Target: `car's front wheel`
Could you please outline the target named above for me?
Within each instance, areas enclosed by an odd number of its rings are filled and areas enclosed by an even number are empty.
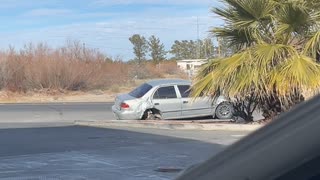
[[[220,103],[217,107],[215,112],[215,116],[219,119],[231,119],[233,117],[234,113],[234,109],[232,103],[228,102],[224,102]]]

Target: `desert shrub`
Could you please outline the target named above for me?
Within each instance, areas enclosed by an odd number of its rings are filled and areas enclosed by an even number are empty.
[[[156,68],[154,64],[149,62],[145,62],[142,64],[131,64],[129,70],[129,76],[133,79],[146,79],[159,78],[160,76],[160,74],[158,73]]]
[[[85,90],[101,88],[106,88],[114,84],[125,83],[128,79],[128,65],[121,62],[115,62],[98,51],[92,49],[88,49],[76,42],[72,43],[69,43],[64,47],[53,49],[45,44],[39,44],[35,46],[31,44],[27,45],[19,51],[18,51],[11,47],[9,50],[0,52],[0,87],[1,89],[5,88],[11,91],[30,91],[42,89],[54,89],[77,90]]]
[[[153,63],[148,61],[141,64],[122,62],[117,56],[115,61],[111,58],[94,49],[87,48],[79,42],[67,42],[65,46],[57,48],[52,48],[43,42],[36,45],[30,44],[25,45],[22,49],[18,50],[11,47],[5,51],[0,51],[0,89],[6,89],[12,91],[24,92],[31,91],[37,91],[45,89],[58,90],[84,91],[96,89],[109,89],[113,87],[121,87],[128,84],[136,79],[141,79],[164,78],[166,73],[178,77],[182,77],[181,72],[177,67],[176,63],[172,61],[164,61],[159,65]]]
[[[186,74],[179,69],[176,62],[174,61],[162,61],[162,62],[158,64],[152,63],[154,62],[147,61],[142,64],[138,65],[139,64],[132,64],[130,70],[130,77],[134,77],[136,79],[146,79],[159,78],[163,78],[167,77],[167,75],[178,78],[187,78]]]
[[[119,93],[120,92],[120,88],[119,85],[112,85],[110,89],[113,93]]]
[[[176,62],[174,61],[167,61],[160,63],[158,66],[158,67],[161,71],[162,74],[171,74],[169,75],[180,74],[181,72],[181,71],[178,67]]]

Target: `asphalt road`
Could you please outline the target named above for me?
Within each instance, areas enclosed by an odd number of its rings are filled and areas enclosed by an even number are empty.
[[[53,122],[51,123],[39,123],[1,124],[0,135],[0,179],[10,180],[15,179],[23,180],[36,179],[108,179],[131,180],[165,180],[172,179],[176,176],[178,172],[161,172],[161,170],[170,169],[183,169],[192,165],[200,162],[217,153],[230,144],[236,141],[247,134],[243,132],[203,131],[158,130],[152,129],[104,129],[76,126],[66,123]]]
[[[111,107],[113,103],[51,103],[47,104],[0,104],[0,123],[4,123],[7,122],[11,123],[20,122],[56,122],[58,121],[63,122],[72,122],[76,120],[106,120],[115,119],[111,111]]]
[[[49,104],[44,103],[42,104],[0,104],[0,123],[7,123],[34,122],[72,122],[77,121],[100,120],[111,120],[115,118],[111,110],[113,103],[47,103]],[[261,119],[261,115],[257,112],[255,112],[254,116],[256,120]]]
[[[104,120],[114,119],[111,109],[112,103],[51,103],[49,104],[0,104],[0,179],[10,180],[15,179],[23,180],[44,179],[97,179],[142,180],[146,179],[164,180],[173,179],[179,172],[158,172],[164,169],[183,169],[202,161],[222,150],[222,149],[246,135],[248,133],[242,132],[167,130],[128,128],[108,129],[74,126],[73,121]]]

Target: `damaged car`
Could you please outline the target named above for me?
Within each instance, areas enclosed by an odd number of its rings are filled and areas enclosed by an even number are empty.
[[[115,99],[115,103],[112,107],[112,110],[116,118],[120,120],[150,120],[173,119],[192,118],[199,117],[212,116],[213,118],[224,119],[232,119],[234,110],[233,106],[229,99],[223,96],[220,96],[214,99],[205,96],[195,99],[190,96],[190,92],[191,82],[187,80],[177,79],[160,79],[156,80],[152,80],[139,86],[127,94],[118,95]]]

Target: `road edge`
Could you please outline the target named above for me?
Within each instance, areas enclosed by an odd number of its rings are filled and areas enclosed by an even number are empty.
[[[104,121],[75,121],[75,125],[84,126],[96,127],[101,128],[124,127],[135,128],[151,128],[156,129],[179,130],[194,130],[215,131],[213,130],[220,131],[254,131],[264,126],[260,124],[231,124],[225,123],[219,122],[221,123],[214,122],[214,123],[206,121],[144,121],[128,120],[122,121],[124,120],[106,120]]]

